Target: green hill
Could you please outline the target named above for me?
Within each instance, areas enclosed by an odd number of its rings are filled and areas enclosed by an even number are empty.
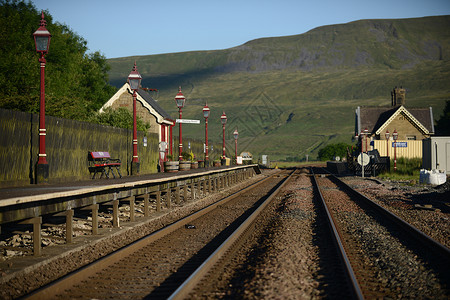
[[[435,118],[439,118],[445,103],[450,97],[450,15],[410,19],[380,20],[364,20],[343,24],[320,27],[299,35],[254,40],[233,48],[214,51],[202,51],[119,58],[107,60],[111,66],[110,81],[113,85],[120,86],[125,82],[135,59],[143,79],[142,86],[159,89],[158,101],[174,118],[177,114],[174,97],[180,84],[187,99],[182,117],[193,119],[203,119],[201,110],[206,100],[212,111],[209,124],[210,137],[218,152],[221,146],[221,127],[219,118],[224,109],[228,117],[226,140],[230,153],[234,152],[233,130],[237,127],[239,131],[239,151],[247,150],[256,155],[267,154],[273,159],[292,157],[304,158],[306,154],[316,157],[318,149],[329,143],[342,142],[350,143],[354,130],[354,110],[359,105],[389,105],[391,88],[402,85],[408,89],[406,107],[433,107]],[[204,134],[203,125],[187,125],[183,127],[183,138],[202,139]]]

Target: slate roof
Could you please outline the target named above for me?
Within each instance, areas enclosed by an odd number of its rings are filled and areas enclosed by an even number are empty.
[[[175,119],[174,119],[159,105],[157,101],[153,99],[147,91],[143,89],[139,89],[137,92],[137,100],[141,102],[145,108],[149,110],[150,114],[153,114],[156,118],[158,124],[164,123],[172,125],[175,123]],[[104,104],[100,110],[100,112],[103,112],[105,108],[110,107],[114,102],[120,98],[123,93],[127,93],[132,94],[129,84],[126,82],[122,87],[118,89],[114,95]]]
[[[148,92],[140,88],[138,91],[138,93],[150,106],[154,108],[156,112],[157,112],[166,119],[173,120],[174,120],[158,103],[158,102],[154,100]]]
[[[355,135],[359,135],[360,132],[366,128],[371,134],[375,134],[377,130],[387,122],[389,118],[397,112],[402,106],[398,106],[394,107],[390,106],[391,107],[358,107],[356,117],[355,131]],[[432,109],[431,107],[427,108],[404,108],[423,126],[431,133],[434,133],[434,127]]]
[[[434,123],[432,109],[431,107],[427,108],[412,108],[406,109],[431,133],[434,133]]]

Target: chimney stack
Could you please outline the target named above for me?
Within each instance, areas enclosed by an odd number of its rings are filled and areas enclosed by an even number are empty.
[[[406,101],[406,89],[399,87],[401,88],[395,87],[391,93],[391,105],[395,107],[396,106],[405,105]]]

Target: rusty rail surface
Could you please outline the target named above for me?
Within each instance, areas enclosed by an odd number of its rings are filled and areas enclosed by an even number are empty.
[[[314,172],[312,168],[311,169],[313,187],[319,195],[320,201],[322,207],[325,211],[328,219],[328,224],[332,233],[334,240],[333,240],[338,250],[342,262],[347,275],[347,280],[351,289],[352,287],[353,297],[359,299],[364,299],[364,297],[350,261],[349,257],[346,252],[344,246],[337,228],[336,223],[325,201],[318,183]]]

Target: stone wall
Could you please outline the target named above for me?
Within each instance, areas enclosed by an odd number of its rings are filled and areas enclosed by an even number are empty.
[[[84,122],[46,116],[46,150],[49,167],[49,183],[63,182],[89,179],[88,156],[88,151],[108,151],[112,157],[122,159],[122,175],[126,176],[130,173],[132,154],[132,130],[129,130]],[[20,186],[35,183],[35,169],[39,150],[38,137],[39,115],[15,111],[0,109],[0,186]],[[141,174],[145,174],[157,172],[158,158],[158,135],[151,133],[138,132],[138,151]],[[142,142],[145,135],[147,136],[147,145],[145,148]]]
[[[149,112],[142,104],[138,99],[136,102],[136,115],[142,119],[145,123],[149,123],[150,127],[149,132],[159,134],[159,126],[156,121],[156,117],[150,114]],[[131,94],[125,91],[112,105],[112,109],[125,108],[132,113],[133,111],[133,98]]]
[[[421,140],[429,137],[422,134],[420,130],[416,126],[410,122],[408,118],[401,113],[389,125],[387,129],[390,133],[390,137],[392,137],[392,133],[396,130],[398,134],[398,140],[405,140],[412,139],[415,135],[415,140]],[[385,130],[380,135],[380,139],[385,139]]]

